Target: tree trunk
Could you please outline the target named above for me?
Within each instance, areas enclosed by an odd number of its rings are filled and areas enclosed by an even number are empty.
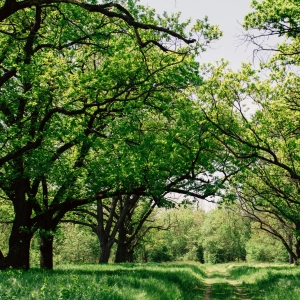
[[[27,229],[24,229],[18,226],[14,226],[11,233],[9,241],[9,252],[7,256],[4,260],[3,268],[12,267],[18,269],[29,269],[30,265],[30,246],[31,240],[34,234]]]
[[[4,256],[1,250],[0,251],[0,263],[4,258]]]
[[[4,257],[3,253],[1,251],[0,258],[0,270],[2,270],[8,268],[9,266],[7,259],[7,257]]]
[[[41,234],[40,237],[40,267],[44,269],[47,269],[52,270],[53,268],[53,240],[54,238],[52,234],[49,234],[45,235]]]
[[[288,244],[291,250],[293,247],[292,239],[293,241],[293,239],[291,234],[289,232],[287,238],[288,240]],[[292,264],[293,264],[293,260],[294,262],[292,254],[289,252],[289,263]]]
[[[111,250],[113,243],[109,242],[104,244],[102,243],[100,243],[100,249],[99,264],[103,264],[108,263],[111,251]]]
[[[119,234],[117,248],[115,259],[115,263],[120,263],[131,262],[133,261],[134,247],[133,248],[129,240],[127,239],[126,234],[126,230],[124,233],[122,229],[122,231],[119,231]]]
[[[97,234],[100,245],[100,251],[99,260],[99,264],[103,264],[108,263],[110,256],[112,246],[114,242],[115,241],[110,238],[109,238],[105,232],[106,231],[102,231],[98,229],[100,228],[95,228],[93,231]]]
[[[300,231],[300,223],[297,222],[296,224],[296,228],[294,229],[296,229],[295,244],[295,254],[294,265],[298,265],[298,261],[300,257],[300,239],[299,235]]]
[[[119,243],[118,242],[117,250],[115,258],[115,263],[123,263],[128,261],[127,249],[126,244],[122,243],[123,244]]]
[[[127,261],[127,252],[126,233],[126,229],[124,223],[124,221],[120,226],[119,230],[118,235],[117,249],[115,259],[115,263],[123,263]]]
[[[294,265],[298,266],[297,265],[299,264],[298,261],[300,257],[300,240],[297,236],[296,238],[295,247],[295,256],[296,256],[294,260]]]
[[[31,227],[31,223],[30,216],[31,218],[32,209],[30,203],[26,199],[26,193],[28,186],[27,180],[22,178],[18,179],[14,182],[14,196],[13,201],[15,216],[9,240],[9,251],[8,256],[1,260],[0,265],[0,269],[11,267],[18,269],[24,268],[25,269],[29,269],[30,265],[30,246],[31,240],[33,236],[33,231]]]
[[[134,250],[133,249],[129,249],[127,252],[127,262],[132,263],[133,262],[133,258]]]

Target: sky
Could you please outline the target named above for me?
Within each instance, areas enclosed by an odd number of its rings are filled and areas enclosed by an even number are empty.
[[[242,34],[242,26],[244,15],[251,11],[250,5],[252,0],[140,0],[140,3],[155,8],[157,12],[161,14],[165,11],[169,13],[176,12],[182,12],[182,21],[192,17],[192,20],[201,19],[208,15],[209,24],[218,24],[223,34],[219,41],[213,43],[210,48],[199,57],[199,62],[214,62],[222,58],[229,60],[231,68],[238,69],[242,61],[246,62],[247,61],[253,62],[253,53],[254,47],[242,43],[241,37],[237,37]]]

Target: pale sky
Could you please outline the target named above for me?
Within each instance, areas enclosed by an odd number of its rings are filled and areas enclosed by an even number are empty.
[[[252,0],[140,0],[140,4],[148,4],[148,6],[155,8],[158,13],[162,13],[166,10],[168,13],[177,12],[182,12],[182,20],[185,20],[191,17],[193,20],[202,19],[206,16],[208,16],[210,24],[218,24],[223,34],[219,41],[213,43],[210,49],[203,53],[199,59],[200,62],[213,62],[222,58],[230,61],[230,66],[235,69],[239,67],[242,61],[252,61],[253,57],[253,51],[254,47],[251,45],[241,44],[241,40],[236,36],[241,35],[242,28],[241,25],[243,22],[244,15],[251,11],[250,4]]]

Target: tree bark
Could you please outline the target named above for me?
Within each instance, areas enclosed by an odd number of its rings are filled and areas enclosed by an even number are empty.
[[[54,238],[52,234],[47,234],[46,236],[41,234],[40,237],[40,267],[44,269],[47,269],[52,270],[53,268],[53,240]]]
[[[292,249],[293,247],[292,239],[293,239],[291,234],[289,232],[287,237],[289,248]],[[294,262],[292,254],[289,252],[289,263],[292,264],[293,264],[293,260]]]
[[[0,264],[1,262],[4,258],[4,256],[1,250],[0,251]]]
[[[30,265],[30,246],[31,240],[33,236],[33,231],[31,225],[31,220],[32,208],[29,201],[26,200],[26,193],[28,189],[28,181],[24,178],[19,178],[14,181],[13,187],[14,193],[13,201],[15,216],[9,240],[9,251],[7,257],[6,257],[0,261],[0,269],[11,267],[18,269],[29,269]]]
[[[123,263],[127,261],[127,251],[126,234],[126,230],[124,222],[120,225],[118,236],[117,249],[115,259],[115,263]]]
[[[108,263],[111,251],[111,250],[113,243],[109,242],[107,243],[100,243],[100,249],[99,264],[103,264]]]
[[[9,241],[9,252],[7,256],[3,261],[3,267],[1,264],[0,268],[4,268],[11,267],[18,269],[30,269],[30,245],[33,234],[32,232],[25,228],[24,229],[20,226],[14,226],[11,233]]]
[[[119,263],[132,262],[133,260],[133,255],[134,251],[132,243],[132,240],[127,238],[127,234],[132,234],[132,232],[128,232],[126,227],[125,226],[121,226],[119,230],[117,245],[117,249],[115,259],[115,263]]]
[[[116,255],[115,259],[115,263],[123,263],[128,261],[128,253],[126,245],[126,243],[118,243]]]

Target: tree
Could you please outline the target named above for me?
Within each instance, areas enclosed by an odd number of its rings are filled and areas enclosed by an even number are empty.
[[[216,263],[221,263],[239,260],[245,261],[246,257],[246,243],[250,237],[250,222],[240,214],[228,209],[220,207],[219,209],[212,210],[205,215],[205,220],[201,228],[202,244],[204,251],[204,258],[205,262]]]
[[[300,254],[299,237],[299,203],[296,198],[298,193],[295,189],[294,186],[279,173],[273,172],[278,170],[256,167],[255,175],[251,172],[245,173],[244,176],[239,178],[243,183],[243,186],[237,193],[239,203],[246,216],[259,224],[259,228],[272,235],[279,240],[280,240],[289,253],[291,258],[290,261],[296,264]]]
[[[162,227],[152,230],[144,237],[142,242],[137,249],[137,253],[140,253],[141,259],[143,261],[153,261],[158,262],[165,261],[178,260],[201,261],[201,235],[200,231],[203,224],[204,216],[204,212],[201,210],[194,210],[193,205],[185,205],[177,206],[167,209],[163,208],[157,209],[156,219],[156,223]]]
[[[132,262],[133,258],[134,249],[139,241],[146,233],[150,228],[145,229],[143,226],[157,204],[146,199],[140,201],[141,195],[122,195],[105,200],[97,201],[97,205],[93,204],[85,207],[78,208],[66,215],[62,222],[69,222],[86,226],[91,228],[92,232],[96,234],[99,240],[100,248],[99,263],[106,263],[108,262],[113,244],[117,242],[117,246],[115,262],[124,262],[128,261]],[[152,225],[154,228],[160,226]]]
[[[156,201],[151,201],[144,199],[143,201],[139,201],[139,205],[130,210],[120,228],[118,232],[118,238],[116,239],[117,247],[115,259],[115,263],[133,262],[133,258],[135,249],[142,238],[152,229],[160,229],[164,228],[156,224],[154,218],[152,217],[154,209],[157,205]]]
[[[247,258],[246,256],[247,262],[288,262],[288,254],[286,250],[281,241],[277,239],[272,235],[259,229],[258,223],[251,222],[251,238],[247,241],[246,246]]]
[[[97,199],[124,192],[112,191],[114,184],[98,187],[97,191],[86,188],[85,183],[89,174],[85,168],[88,157],[99,141],[107,137],[106,129],[110,122],[120,119],[129,111],[151,105],[167,105],[168,98],[162,97],[170,88],[166,83],[172,82],[178,72],[177,65],[184,60],[194,48],[203,47],[218,34],[215,28],[211,27],[205,21],[196,23],[195,31],[204,37],[204,41],[184,48],[181,43],[189,45],[196,41],[183,33],[186,24],[180,25],[177,17],[154,18],[154,12],[129,1],[126,7],[116,3],[96,4],[92,1],[47,0],[27,1],[6,1],[0,2],[1,36],[0,119],[1,133],[0,182],[1,192],[13,203],[14,217],[7,257],[1,259],[0,267],[29,268],[29,246],[34,231],[40,228],[42,232],[48,232],[40,248],[45,255],[52,243],[51,234],[64,214],[69,210]],[[181,76],[181,88],[188,84],[188,74]],[[51,259],[45,259],[45,267],[52,268]],[[194,72],[194,68],[186,65],[185,72]],[[175,48],[174,41],[178,42]]]
[[[212,140],[206,124],[202,120],[198,110],[193,109],[194,104],[182,93],[178,92],[174,93],[168,93],[172,98],[172,110],[167,111],[163,110],[159,113],[150,108],[123,116],[122,120],[118,119],[116,125],[113,121],[107,128],[109,134],[105,140],[101,140],[101,144],[97,149],[95,143],[88,159],[87,169],[89,174],[96,174],[89,177],[90,188],[96,192],[101,186],[110,186],[111,181],[117,191],[127,191],[129,193],[117,195],[111,200],[97,200],[97,208],[93,206],[84,211],[80,208],[79,211],[93,218],[88,223],[85,215],[82,220],[74,220],[90,227],[99,237],[101,252],[99,262],[108,262],[110,250],[116,240],[118,244],[116,261],[120,262],[125,260],[127,255],[140,239],[139,234],[143,224],[155,206],[170,206],[168,194],[174,192],[200,199],[206,199],[217,194],[233,171],[230,168],[230,164],[223,166],[227,159],[227,153],[220,150],[219,144]],[[139,199],[147,199],[146,211],[139,218],[133,221],[132,217],[136,215],[135,210],[138,206]],[[213,176],[217,171],[224,174],[217,176]],[[134,188],[136,193],[130,193]],[[110,170],[112,165],[116,169]]]
[[[232,182],[232,186],[243,209],[247,214],[260,223],[261,228],[279,238],[297,264],[299,257],[299,182],[300,178],[299,167],[299,78],[297,69],[299,64],[299,25],[297,12],[300,8],[296,1],[265,1],[252,1],[253,11],[246,16],[244,26],[248,32],[247,36],[250,40],[258,45],[260,50],[275,50],[275,54],[268,62],[261,65],[261,70],[255,71],[249,66],[244,65],[240,71],[234,72],[227,69],[223,62],[215,68],[210,67],[206,69],[209,78],[199,94],[205,104],[203,111],[209,121],[213,124],[218,132],[222,134],[221,143],[231,152],[233,160],[245,160],[252,164]],[[258,38],[273,36],[271,35],[286,37],[285,41],[273,48],[269,49]],[[246,110],[252,105],[252,113]],[[294,245],[291,245],[292,236]]]
[[[242,207],[253,218],[260,222],[263,229],[273,234],[282,241],[296,263],[299,257],[299,175],[299,132],[299,116],[298,101],[296,97],[298,85],[298,75],[283,68],[271,61],[269,65],[269,76],[264,81],[262,72],[257,74],[248,66],[244,66],[240,72],[232,72],[223,65],[211,69],[211,77],[207,80],[206,87],[202,86],[200,95],[207,105],[203,111],[206,117],[215,127],[218,132],[223,134],[217,137],[227,150],[231,153],[233,161],[248,161],[250,165],[232,179],[231,184]],[[286,234],[282,235],[269,221],[275,219],[287,230],[295,237],[295,249],[292,250]],[[255,112],[251,115],[247,110],[250,99],[255,106]]]
[[[246,30],[245,36],[248,41],[258,46],[258,51],[263,50],[274,51],[283,56],[298,55],[299,53],[299,35],[300,31],[299,22],[299,2],[290,0],[286,1],[278,0],[273,1],[269,0],[260,1],[254,0],[251,5],[253,9],[253,11],[245,16],[245,20],[243,25]],[[266,45],[266,42],[270,36],[286,37],[286,41],[274,47]]]

